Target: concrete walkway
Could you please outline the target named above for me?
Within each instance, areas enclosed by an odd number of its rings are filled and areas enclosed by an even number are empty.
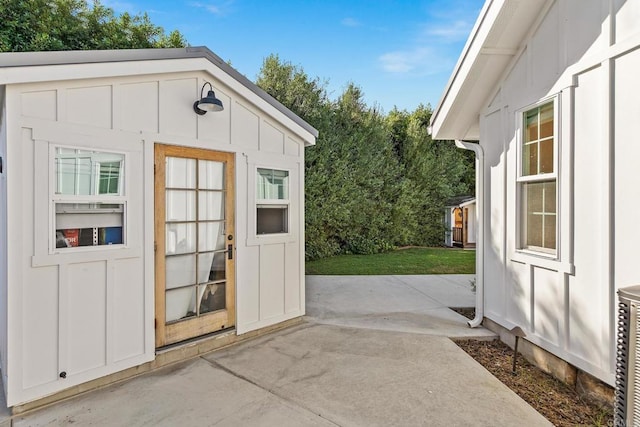
[[[465,319],[444,307],[474,305],[468,276],[307,277],[307,320],[304,324],[252,340],[90,393],[13,419],[13,426],[78,425],[141,426],[534,426],[550,426],[546,420],[454,344],[447,336],[490,336],[489,331],[468,329]]]

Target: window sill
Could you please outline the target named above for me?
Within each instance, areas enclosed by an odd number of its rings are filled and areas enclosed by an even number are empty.
[[[258,246],[267,244],[290,243],[296,242],[296,236],[292,233],[276,233],[272,234],[261,234],[250,237],[248,237],[246,242],[247,246]]]
[[[137,258],[142,256],[142,249],[127,247],[124,245],[103,245],[101,246],[93,246],[81,247],[78,249],[74,248],[69,251],[59,252],[51,254],[35,255],[31,257],[31,261],[32,267],[52,266],[56,265],[72,263],[98,261],[113,259],[118,259]],[[84,250],[81,248],[89,248]]]
[[[561,272],[572,275],[575,275],[575,266],[571,263],[559,260],[552,255],[536,252],[524,250],[519,250],[512,253],[510,259],[515,262],[531,265],[549,270]]]

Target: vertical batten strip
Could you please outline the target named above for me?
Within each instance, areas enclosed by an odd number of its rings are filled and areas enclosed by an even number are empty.
[[[58,348],[58,375],[69,370],[68,361],[68,345],[69,341],[68,334],[68,319],[66,315],[69,311],[68,286],[68,264],[60,264],[58,267],[58,302],[59,306],[58,315],[58,329],[59,333]]]
[[[115,360],[114,353],[114,345],[115,341],[114,336],[115,322],[114,310],[116,306],[114,294],[114,288],[115,266],[116,262],[112,259],[107,259],[105,269],[106,273],[105,284],[106,288],[105,293],[105,318],[105,336],[106,340],[105,347],[105,357],[106,365],[109,366],[113,364]]]

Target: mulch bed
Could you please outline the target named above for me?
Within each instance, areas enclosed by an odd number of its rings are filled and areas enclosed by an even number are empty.
[[[613,426],[613,413],[612,408],[599,406],[584,400],[570,387],[526,361],[522,355],[518,355],[517,362],[516,375],[512,375],[513,350],[499,340],[488,341],[470,340],[460,340],[455,343],[471,356],[502,382],[556,426]],[[473,309],[454,309],[453,310],[472,320],[475,314]]]

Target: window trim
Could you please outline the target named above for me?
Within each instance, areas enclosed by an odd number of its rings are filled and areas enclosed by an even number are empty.
[[[128,205],[129,199],[127,191],[127,167],[129,160],[129,156],[127,152],[94,147],[80,146],[51,143],[49,147],[49,163],[50,167],[49,178],[49,216],[48,251],[49,255],[78,253],[128,248]],[[61,204],[100,204],[98,203],[122,205],[122,243],[114,244],[70,247],[60,248],[56,247],[56,205]],[[58,184],[56,151],[58,148],[122,155],[122,163],[118,185],[119,195],[114,195],[113,193],[88,195],[68,195],[55,193]],[[92,176],[90,185],[93,190],[98,190],[100,185],[100,172],[99,167],[97,177]]]
[[[561,244],[560,197],[560,154],[561,138],[560,134],[561,126],[561,115],[560,92],[516,111],[516,133],[517,147],[516,154],[517,158],[516,177],[516,254],[534,256],[541,260],[560,261]],[[556,219],[555,234],[555,249],[525,245],[526,215],[523,208],[524,188],[524,184],[550,182],[555,181],[555,202],[556,210],[555,215]],[[525,118],[526,112],[553,102],[553,138],[554,142],[553,151],[553,172],[531,175],[523,175],[523,154],[524,148]]]

